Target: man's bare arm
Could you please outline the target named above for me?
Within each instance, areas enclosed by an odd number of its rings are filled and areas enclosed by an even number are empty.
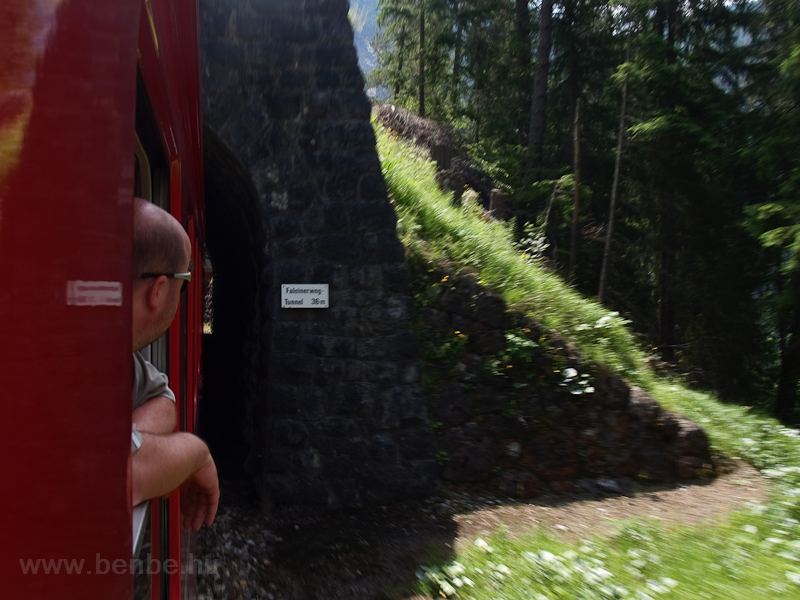
[[[138,431],[159,434],[164,434],[171,433],[175,430],[177,423],[177,411],[175,402],[163,396],[158,396],[147,401],[133,410],[132,415],[132,420],[136,425]]]
[[[184,515],[184,527],[198,529],[203,524],[210,525],[214,519],[219,501],[219,483],[215,464],[205,443],[197,437],[189,433],[181,432],[165,435],[159,435],[143,432],[141,448],[132,456],[132,473],[133,501],[134,505],[144,500],[162,496],[168,494],[179,487],[181,488],[181,509]]]

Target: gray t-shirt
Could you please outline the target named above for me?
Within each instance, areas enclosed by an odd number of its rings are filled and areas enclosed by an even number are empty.
[[[162,373],[154,366],[143,358],[139,352],[133,352],[134,372],[132,396],[132,401],[134,409],[143,404],[148,400],[160,396],[164,396],[175,402],[175,397],[173,393],[169,388],[169,384],[168,377]]]
[[[133,352],[134,371],[133,376],[132,401],[134,409],[155,397],[163,396],[175,402],[175,396],[168,386],[168,377],[143,358],[139,352]],[[141,433],[136,430],[136,424],[132,423],[132,443],[131,452],[135,453],[141,445],[142,439]]]

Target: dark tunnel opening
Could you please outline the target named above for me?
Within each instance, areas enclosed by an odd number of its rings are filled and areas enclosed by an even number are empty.
[[[199,409],[198,432],[207,443],[216,462],[221,480],[243,480],[248,474],[245,466],[256,440],[255,421],[253,417],[253,365],[258,362],[260,322],[259,311],[262,252],[265,244],[264,225],[258,209],[256,191],[248,174],[216,135],[206,129],[204,133],[204,150],[207,252],[213,267],[212,305],[213,318],[203,337],[203,383]]]

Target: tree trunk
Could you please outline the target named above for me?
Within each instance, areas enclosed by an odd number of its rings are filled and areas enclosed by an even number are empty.
[[[457,30],[454,47],[453,74],[451,101],[452,106],[455,111],[459,99],[458,91],[460,77],[461,49],[463,31],[463,24],[459,13],[460,5],[458,2],[456,6],[457,26]]]
[[[661,201],[661,247],[659,287],[660,307],[659,338],[659,345],[662,358],[668,362],[673,362],[675,358],[675,272],[677,248],[677,235],[676,231],[677,223],[675,191],[664,192]]]
[[[542,164],[542,159],[546,121],[546,110],[549,67],[549,60],[552,44],[552,18],[553,0],[542,0],[540,15],[536,58],[533,87],[531,102],[531,115],[529,133],[529,148],[531,152],[533,169],[538,177]]]
[[[580,125],[583,100],[579,97],[576,101],[575,105],[573,139],[574,171],[573,214],[569,271],[570,278],[574,279],[577,266],[578,242],[579,225],[580,187],[581,172],[580,169]]]
[[[400,91],[400,82],[402,77],[403,61],[404,57],[403,53],[405,44],[405,24],[404,24],[401,31],[400,42],[398,56],[398,77],[396,85],[395,83],[394,95],[396,99],[399,95]]]
[[[520,143],[526,144],[528,132],[526,126],[529,122],[529,114],[530,104],[526,92],[531,89],[530,64],[531,59],[530,36],[530,14],[528,6],[528,0],[515,0],[515,26],[516,48],[515,56],[518,81],[515,89],[517,117],[516,121]]]
[[[424,0],[420,0],[419,32],[420,36],[419,61],[419,116],[423,118],[426,116],[425,109],[425,75],[424,71],[425,65],[424,55],[425,51],[425,10]]]
[[[784,423],[788,425],[794,425],[796,421],[796,412],[798,396],[798,380],[800,380],[800,311],[797,307],[796,302],[790,302],[785,313],[780,316],[779,325],[781,362],[778,381],[775,409],[775,416]],[[800,275],[794,274],[789,277],[789,291],[794,290],[788,297],[796,299],[800,298]]]
[[[626,78],[623,85],[619,127],[612,187],[609,210],[609,215],[599,284],[598,299],[600,303],[604,303],[605,292],[611,259],[613,232],[621,166],[621,159],[625,134],[625,116],[626,112],[628,83]],[[629,32],[627,42],[625,63],[630,62],[630,48],[631,40]]]

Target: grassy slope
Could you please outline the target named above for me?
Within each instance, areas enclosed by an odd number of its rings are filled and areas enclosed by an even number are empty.
[[[410,252],[432,259],[441,259],[477,270],[481,283],[501,292],[510,306],[524,311],[549,328],[555,329],[578,346],[583,356],[591,362],[603,364],[648,390],[662,405],[693,418],[705,428],[716,450],[747,459],[773,480],[771,505],[742,512],[724,523],[688,530],[664,530],[655,525],[623,525],[618,536],[573,548],[534,531],[528,539],[509,540],[501,534],[489,542],[491,553],[480,543],[452,565],[430,567],[421,575],[428,592],[476,599],[609,598],[707,598],[800,597],[800,523],[800,441],[795,432],[744,407],[724,405],[708,395],[688,390],[678,382],[660,380],[645,367],[646,356],[620,317],[574,291],[556,275],[536,265],[515,248],[505,225],[483,220],[477,211],[453,206],[450,196],[439,191],[433,180],[434,166],[409,147],[378,127],[378,149],[391,196],[398,214],[400,237]]]

